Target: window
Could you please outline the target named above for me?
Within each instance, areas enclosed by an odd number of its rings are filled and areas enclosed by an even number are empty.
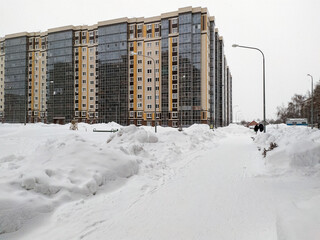
[[[177,112],[172,112],[172,118],[177,118],[178,116]]]
[[[150,61],[149,59],[147,62],[147,65],[151,65],[152,63],[151,59]]]
[[[177,62],[177,56],[173,56],[172,59],[173,62]]]
[[[172,107],[175,108],[177,108],[178,104],[176,103],[172,103]]]
[[[139,82],[142,81],[142,77],[138,77],[138,80]]]
[[[155,46],[159,46],[159,42],[157,40],[155,43]]]
[[[152,87],[147,87],[147,91],[152,91]]]
[[[172,52],[177,52],[177,47],[173,47],[172,50]]]
[[[137,106],[138,108],[142,108],[142,103],[138,103]],[[139,113],[138,116],[139,118]],[[142,114],[141,115],[142,117]]]
[[[151,50],[150,52],[149,50],[147,53],[147,56],[151,56],[152,54]]]
[[[137,112],[137,117],[142,117],[142,112]],[[142,107],[142,104],[140,102],[141,106],[140,107]],[[138,102],[138,106],[139,108],[139,103]]]
[[[148,69],[147,72],[148,73],[152,73],[152,69]]]
[[[94,65],[91,64],[90,67],[92,70],[94,67]]]
[[[172,19],[172,24],[177,24],[178,23],[177,18],[173,18],[175,19]]]
[[[90,48],[89,52],[90,50],[90,53],[92,53],[94,52],[94,48]]]
[[[140,60],[142,59],[138,60],[138,64],[142,64],[142,60]]]
[[[142,90],[142,86],[140,85],[136,88],[138,88],[138,90]]]
[[[142,51],[138,51],[137,55],[142,55]]]
[[[138,99],[142,99],[142,94],[138,94],[137,97]]]
[[[152,118],[152,114],[151,113],[147,113],[147,118]]]
[[[147,106],[147,109],[151,109],[152,107],[151,103],[150,105],[149,103]]]
[[[148,42],[147,45],[147,47],[152,47],[152,43],[150,42]]]
[[[172,38],[172,43],[177,43],[177,37],[173,37],[175,38]]]
[[[173,75],[172,78],[173,80],[177,80],[177,75]]]
[[[173,99],[177,99],[178,97],[177,93],[173,93],[172,96]]]
[[[139,68],[138,71],[138,73],[142,73],[142,68]]]
[[[82,64],[82,67],[85,68],[86,68],[86,64]]]
[[[131,111],[130,113],[130,117],[133,118],[134,116],[134,112]]]
[[[173,90],[177,89],[177,84],[173,84],[172,87],[172,89],[175,89]]]
[[[82,91],[85,92],[86,90],[86,88],[82,88]]]
[[[152,78],[147,78],[147,82],[151,83],[152,82]]]
[[[159,51],[155,51],[155,55],[159,55]]]
[[[142,29],[142,24],[138,24],[137,27],[137,29]]]
[[[150,24],[147,25],[147,30],[151,30],[152,29],[152,25]]]
[[[172,67],[172,71],[177,71],[177,65],[173,65]]]
[[[142,42],[138,42],[138,47],[141,47],[142,46]]]
[[[148,100],[152,100],[152,96],[150,95],[148,95],[147,98]]]

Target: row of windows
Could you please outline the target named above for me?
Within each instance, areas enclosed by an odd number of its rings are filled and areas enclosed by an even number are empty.
[[[142,47],[143,43],[144,42],[140,41],[136,43],[138,44],[137,45],[138,47]],[[151,42],[147,42],[147,47],[152,47],[153,43]],[[154,42],[155,46],[159,46],[159,41],[156,41]],[[132,42],[130,42],[129,45],[130,47],[134,47],[134,43]]]

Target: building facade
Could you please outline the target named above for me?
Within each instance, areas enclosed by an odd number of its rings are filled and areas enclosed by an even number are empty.
[[[209,124],[216,127],[225,126],[232,122],[232,78],[224,53],[223,39],[216,30],[214,17],[210,16],[206,8],[185,7],[176,11],[149,18],[124,18],[100,22],[92,26],[69,26],[51,29],[46,32],[36,33],[22,33],[7,35],[0,40],[0,116],[4,122],[28,122],[67,123],[74,119],[88,123],[114,121],[122,125],[134,124],[154,126],[156,121],[158,125],[175,127],[182,126],[189,126],[195,123]]]

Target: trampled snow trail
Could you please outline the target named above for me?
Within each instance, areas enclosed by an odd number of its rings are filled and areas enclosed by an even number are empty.
[[[258,153],[249,136],[229,136],[220,142],[218,147],[198,156],[176,175],[174,179],[161,187],[137,203],[134,207],[119,215],[111,225],[106,224],[103,226],[105,234],[111,239],[229,239],[256,239],[277,239],[276,219],[270,186],[263,179],[250,177],[250,166],[255,165],[254,161],[259,161]],[[101,234],[93,232],[87,239],[96,239]]]
[[[16,237],[23,239],[60,239],[108,239],[113,240],[128,239],[132,240],[157,239],[184,239],[218,239],[235,240],[277,239],[277,225],[270,183],[262,178],[251,176],[251,170],[261,158],[249,134],[236,135],[229,133],[226,137],[219,141],[218,146],[213,146],[205,151],[200,150],[196,152],[196,156],[191,156],[179,164],[174,175],[162,184],[152,185],[146,176],[134,176],[122,187],[110,193],[98,195],[87,199],[65,204],[57,209],[51,216],[31,232],[25,231]]]

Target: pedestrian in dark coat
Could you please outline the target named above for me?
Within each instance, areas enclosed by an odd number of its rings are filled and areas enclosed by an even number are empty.
[[[259,129],[261,133],[264,129],[264,128],[263,124],[259,124]]]
[[[257,125],[255,125],[254,130],[257,135],[258,129],[259,131],[259,126]]]

